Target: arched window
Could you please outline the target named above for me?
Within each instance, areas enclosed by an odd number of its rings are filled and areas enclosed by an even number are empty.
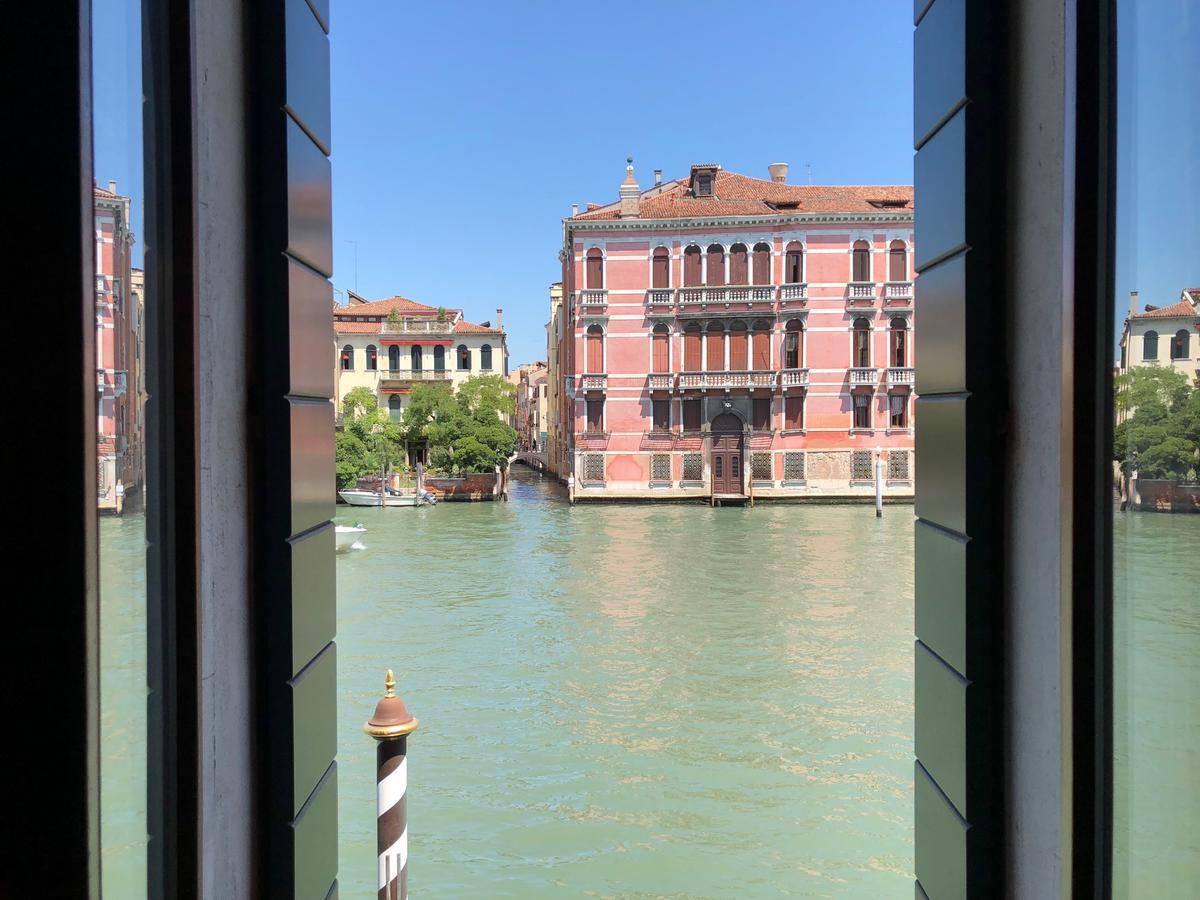
[[[1158,360],[1158,335],[1156,331],[1151,330],[1144,333],[1143,338],[1143,360]]]
[[[803,323],[797,319],[792,319],[786,323],[783,350],[783,358],[784,368],[791,369],[797,369],[803,366],[802,341]]]
[[[686,248],[684,252],[683,283],[685,287],[696,287],[702,284],[701,250],[698,246],[693,245]]]
[[[669,360],[669,349],[670,331],[669,326],[664,323],[659,323],[654,326],[652,334],[652,372],[659,373],[665,373],[670,371]]]
[[[804,282],[804,257],[802,245],[798,242],[792,241],[787,244],[785,252],[785,262],[784,281],[788,284],[799,284]]]
[[[400,351],[398,345],[393,344],[388,347],[388,364],[389,370],[394,371],[398,370],[400,367]]]
[[[889,268],[889,281],[896,282],[907,282],[907,255],[904,241],[896,240],[890,244],[888,264]]]
[[[730,329],[729,370],[734,371],[746,371],[749,367],[749,343],[747,326],[744,322],[736,321],[731,324]]]
[[[669,250],[664,247],[659,247],[654,250],[652,261],[652,288],[663,289],[670,287],[670,257]]]
[[[907,340],[907,321],[902,317],[897,316],[892,319],[890,331],[890,366],[898,368],[908,367]]]
[[[730,249],[729,272],[729,284],[734,285],[744,285],[749,284],[749,258],[746,246],[741,243],[735,243]]]
[[[421,346],[415,344],[410,347],[410,369],[415,372],[421,370],[423,365],[423,352]]]
[[[852,251],[852,274],[851,281],[856,282],[867,282],[871,280],[870,271],[870,248],[867,242],[863,240],[859,240],[854,243]]]
[[[1185,329],[1181,329],[1175,334],[1171,344],[1171,359],[1186,359],[1190,357],[1190,333]]]
[[[366,349],[366,369],[369,371],[373,371],[377,370],[377,349],[375,345],[369,344]]]
[[[726,283],[725,278],[725,255],[724,248],[718,244],[711,244],[706,251],[706,286],[722,286]]]
[[[598,324],[593,324],[587,327],[586,336],[586,355],[585,360],[587,373],[594,373],[598,374],[604,372],[604,357],[603,328]]]
[[[488,344],[483,344],[480,349],[480,366],[481,370],[492,370],[492,347]]]
[[[751,354],[752,368],[758,371],[770,370],[772,368],[770,357],[770,342],[771,322],[764,320],[756,320],[753,325]]]
[[[445,346],[436,344],[433,350],[434,370],[438,372],[444,372],[446,367],[445,356]]]
[[[856,367],[870,367],[870,343],[871,329],[870,322],[865,318],[858,318],[853,321],[852,344],[853,349],[851,366]]]
[[[389,416],[392,421],[399,422],[402,416],[402,401],[399,395],[393,394],[389,396],[388,402]]]
[[[768,285],[772,283],[771,270],[771,253],[770,246],[764,242],[758,242],[753,249],[753,259],[752,266],[753,270],[752,283],[756,285]]]
[[[354,367],[354,351],[352,345],[347,344],[343,346],[341,353],[341,368],[345,371],[352,371]]]
[[[471,359],[471,351],[464,343],[457,346],[457,368],[461,371],[470,371],[472,362]]]
[[[585,287],[589,289],[600,289],[604,288],[603,269],[603,254],[598,248],[593,248],[587,251],[586,258]]]
[[[706,337],[706,355],[705,370],[710,371],[725,371],[725,335],[724,326],[720,321],[709,322]]]
[[[702,371],[702,338],[700,325],[696,322],[690,322],[684,326],[683,343],[683,371],[693,372]]]

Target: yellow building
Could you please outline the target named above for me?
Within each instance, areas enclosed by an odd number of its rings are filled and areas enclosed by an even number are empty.
[[[561,282],[555,282],[549,288],[549,319],[546,325],[547,362],[546,406],[544,416],[546,435],[545,449],[548,470],[560,478],[566,470],[568,450],[564,440],[562,428],[563,380],[559,360],[559,356],[565,332],[562,306],[563,288]]]
[[[371,302],[351,292],[349,305],[333,307],[336,400],[341,414],[343,397],[355,387],[368,387],[395,419],[399,418],[416,383],[443,383],[456,387],[472,375],[491,374],[507,375],[508,358],[501,309],[496,309],[496,323],[473,324],[464,319],[462,310],[434,307],[398,296]]]
[[[1155,365],[1169,366],[1183,372],[1191,379],[1200,379],[1200,287],[1182,290],[1179,301],[1167,307],[1158,307],[1147,304],[1141,313],[1137,311],[1138,292],[1131,293],[1129,317],[1125,320],[1120,343],[1120,372],[1136,367]]]

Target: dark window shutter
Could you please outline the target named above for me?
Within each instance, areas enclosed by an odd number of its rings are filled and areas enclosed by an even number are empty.
[[[655,251],[652,263],[652,287],[656,289],[664,289],[669,287],[669,252],[664,248],[658,248]]]
[[[683,429],[686,431],[699,431],[701,424],[701,401],[698,399],[686,399],[682,401],[683,421]]]
[[[752,402],[752,426],[754,430],[763,431],[770,430],[771,426],[770,417],[770,406],[771,402],[769,397],[755,397]]]
[[[588,250],[587,258],[586,275],[586,283],[585,287],[591,289],[601,289],[604,287],[603,280],[603,261],[601,252],[597,249]]]
[[[706,336],[706,352],[707,356],[706,367],[707,371],[721,371],[725,369],[724,350],[724,343],[725,335],[723,331],[710,330]]]
[[[701,335],[699,330],[684,332],[684,361],[683,370],[693,372],[698,371],[702,368],[701,351]]]
[[[803,428],[803,396],[799,395],[788,395],[785,400],[785,429],[794,430]]]
[[[725,284],[724,261],[724,250],[718,245],[712,245],[707,252],[707,261],[706,284],[710,286],[721,286]]]
[[[766,285],[771,284],[770,259],[770,250],[767,244],[760,243],[755,246],[753,253],[753,285]]]
[[[702,279],[701,252],[699,247],[692,246],[685,249],[684,260],[684,286],[693,287],[701,285]]]
[[[738,244],[731,250],[729,282],[732,285],[744,285],[749,283],[748,258],[746,246]]]
[[[767,370],[771,368],[770,357],[770,332],[768,327],[756,327],[753,333],[752,342],[752,367],[756,370]]]
[[[749,368],[748,349],[748,336],[745,326],[735,323],[730,335],[729,367],[731,371],[744,371]]]
[[[653,346],[652,361],[653,371],[657,373],[664,373],[669,371],[669,334],[663,333],[655,333],[652,338]]]

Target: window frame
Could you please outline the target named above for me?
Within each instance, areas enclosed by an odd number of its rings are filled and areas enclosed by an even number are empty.
[[[1159,342],[1160,336],[1157,330],[1149,329],[1142,334],[1142,361],[1158,361],[1159,357]]]

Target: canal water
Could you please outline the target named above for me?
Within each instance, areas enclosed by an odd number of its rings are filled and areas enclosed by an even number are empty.
[[[409,746],[410,886],[414,897],[618,897],[737,898],[786,896],[864,898],[912,896],[912,508],[890,506],[879,521],[868,506],[761,506],[751,509],[664,505],[567,506],[558,487],[519,468],[510,503],[447,504],[416,510],[339,509],[338,522],[367,525],[366,549],[338,556],[340,880],[344,897],[373,897],[375,865],[374,745],[360,730],[382,690],[384,669],[395,668],[400,692],[422,724]],[[144,648],[139,519],[103,520],[104,856],[108,896],[133,896],[144,882]],[[1118,596],[1118,629],[1136,652],[1157,654],[1153,667],[1196,665],[1200,619],[1195,596],[1180,597],[1179,579],[1195,572],[1200,518],[1136,515],[1137,527],[1117,533],[1119,561],[1161,580],[1156,595],[1130,614]],[[1196,720],[1164,715],[1147,696],[1134,704],[1140,730],[1119,749],[1144,765],[1163,758],[1156,741],[1180,739]],[[1165,761],[1183,775],[1197,760],[1194,740]],[[1156,561],[1165,541],[1186,552],[1171,569]]]

